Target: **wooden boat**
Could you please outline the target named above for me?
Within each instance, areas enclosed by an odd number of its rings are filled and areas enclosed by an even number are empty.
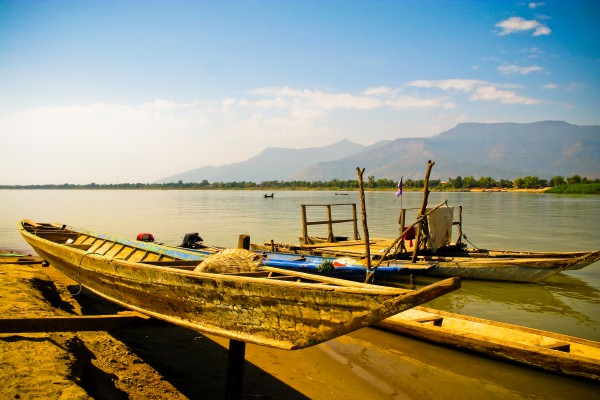
[[[600,251],[574,252],[536,252],[471,249],[458,246],[450,246],[446,248],[438,249],[437,254],[430,251],[420,251],[414,263],[415,267],[429,265],[434,267],[427,270],[427,274],[434,276],[486,280],[525,282],[540,282],[562,271],[580,269],[600,260]],[[364,241],[356,240],[343,240],[335,242],[325,242],[306,245],[291,246],[277,243],[253,244],[252,248],[256,251],[275,248],[276,252],[293,254],[298,257],[305,255],[315,255],[332,258],[343,257],[355,258],[357,264],[365,264]],[[381,261],[380,267],[411,267],[410,251],[393,253],[386,259]],[[394,239],[370,239],[371,253],[375,255],[371,264],[377,264],[380,255],[393,246]]]
[[[478,353],[512,362],[516,362],[533,367],[567,375],[600,381],[600,343],[570,336],[536,329],[467,316],[421,307],[416,307],[374,324],[378,328],[428,341]]]
[[[542,252],[544,251],[524,251],[504,250],[482,249],[462,248],[458,249],[449,248],[442,251],[440,255],[444,257],[458,257],[481,258],[502,259],[500,258],[511,259],[542,259],[575,260],[577,262],[571,263],[560,261],[567,266],[562,270],[579,270],[599,260],[600,258],[600,251]]]
[[[448,279],[414,291],[366,284],[261,266],[256,271],[224,274],[193,271],[207,256],[190,251],[93,232],[64,225],[40,223],[25,220],[19,225],[22,236],[43,259],[93,293],[129,309],[175,324],[231,339],[284,349],[299,349],[320,343],[368,325],[457,289],[461,286],[459,279]]]
[[[439,254],[423,255],[417,259],[434,263],[435,267],[429,272],[430,275],[444,277],[452,276],[471,279],[523,282],[539,282],[563,271],[571,269],[580,269],[600,259],[600,251],[591,251],[584,254],[576,253],[572,255],[547,253],[534,256],[520,256],[510,257],[506,251],[501,255],[485,257],[474,257],[470,255],[461,256],[454,253],[447,255],[442,250]]]
[[[472,279],[524,282],[539,282],[563,271],[580,269],[600,260],[600,250],[572,252],[548,252],[493,250],[467,248],[461,241],[463,236],[462,223],[462,207],[450,207],[444,202],[439,205],[428,209],[411,225],[405,228],[403,233],[397,239],[375,238],[369,240],[371,264],[389,267],[396,267],[410,263],[434,265],[427,274],[443,277],[456,277]],[[265,250],[332,257],[353,257],[360,263],[366,264],[365,241],[358,238],[357,216],[355,204],[314,204],[301,206],[302,212],[302,234],[299,245],[278,244],[274,241],[252,245],[253,250]],[[353,239],[335,235],[332,228],[333,224],[353,222]],[[327,207],[327,219],[319,221],[308,221],[306,207]],[[352,218],[333,220],[331,210],[332,206],[352,206]],[[308,236],[308,226],[326,224],[329,232],[327,238]],[[404,226],[406,210],[402,209],[400,218],[401,226]],[[450,240],[454,226],[458,239],[451,244]],[[438,245],[432,246],[432,238],[441,238]],[[418,227],[427,220],[426,229]]]

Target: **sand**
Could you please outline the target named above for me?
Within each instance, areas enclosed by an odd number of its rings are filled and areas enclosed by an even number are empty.
[[[150,324],[104,332],[26,333],[0,333],[0,398],[5,399],[172,399],[225,398],[228,340],[203,334],[187,329],[156,321]],[[318,398],[352,399],[357,398],[388,398],[385,389],[365,385],[364,381],[342,378],[350,375],[345,364],[327,354],[320,346],[294,351],[285,351],[247,344],[242,397],[287,399]],[[3,318],[108,314],[113,314],[123,310],[85,291],[75,296],[70,295],[80,290],[78,285],[53,268],[38,264],[24,265],[0,263],[0,314]]]

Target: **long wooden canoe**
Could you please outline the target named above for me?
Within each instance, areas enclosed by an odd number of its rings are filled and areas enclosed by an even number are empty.
[[[540,282],[562,271],[580,269],[593,263],[600,259],[600,251],[574,252],[543,252],[464,249],[456,251],[451,248],[447,250],[440,250],[437,254],[423,255],[422,259],[436,263],[436,267],[429,271],[431,275],[444,277],[451,276],[476,279],[514,281],[527,282]]]
[[[523,364],[553,372],[600,381],[600,343],[570,336],[536,329],[467,316],[421,307],[416,307],[374,324],[378,328],[461,349],[479,353],[489,356]]]
[[[172,323],[207,333],[245,342],[285,349],[298,349],[314,345],[363,327],[460,288],[459,279],[448,279],[417,290],[410,290],[370,285],[262,266],[254,272],[228,274],[197,272],[191,270],[201,263],[205,255],[184,250],[71,228],[64,225],[40,223],[25,220],[20,223],[20,232],[24,238],[43,259],[93,293],[129,309]]]

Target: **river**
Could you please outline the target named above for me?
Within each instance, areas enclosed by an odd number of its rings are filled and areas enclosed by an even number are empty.
[[[274,191],[274,198],[264,198],[260,191],[122,190],[0,190],[0,249],[31,251],[20,237],[17,228],[18,221],[25,218],[45,222],[58,222],[132,238],[141,232],[151,232],[160,243],[179,245],[185,233],[198,231],[206,243],[222,246],[236,246],[239,234],[249,234],[254,244],[272,240],[297,244],[301,229],[301,204],[356,203],[361,210],[357,192],[301,191]],[[363,379],[386,398],[592,398],[599,393],[599,385],[546,373],[484,358],[370,329],[363,330],[321,345],[324,352],[355,367],[357,379]],[[523,250],[591,250],[600,248],[600,197],[503,192],[499,193],[448,193],[432,192],[429,197],[429,205],[436,205],[446,200],[452,205],[463,205],[463,230],[472,245],[484,248]],[[559,274],[542,283],[529,284],[464,280],[460,290],[432,301],[427,306],[458,313],[537,328],[600,341],[600,262],[580,270]],[[401,207],[414,210],[421,205],[422,193],[407,192],[399,199],[391,192],[366,192],[366,201],[370,237],[396,237],[398,233],[398,215]],[[336,234],[349,234],[352,229],[333,227]],[[311,227],[310,235],[321,233]]]

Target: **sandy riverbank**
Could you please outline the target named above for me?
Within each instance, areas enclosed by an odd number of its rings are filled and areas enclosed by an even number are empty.
[[[190,330],[158,322],[150,326],[124,328],[109,332],[39,333],[0,334],[0,397],[8,399],[19,398],[72,399],[143,399],[224,398],[228,340],[209,337]],[[388,398],[385,393],[361,381],[339,378],[352,375],[348,366],[332,358],[317,347],[292,352],[247,345],[243,397],[277,398],[282,399],[321,398],[349,399],[354,398]],[[120,309],[84,291],[75,297],[68,293],[78,291],[78,286],[51,267],[36,265],[20,265],[1,263],[0,268],[0,315],[6,317],[60,316],[94,314],[113,314]]]

